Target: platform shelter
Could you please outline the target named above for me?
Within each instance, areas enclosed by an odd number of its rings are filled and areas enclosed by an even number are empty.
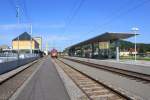
[[[68,48],[68,54],[71,56],[84,57],[89,58],[106,59],[110,59],[114,58],[119,59],[119,40],[126,39],[130,38],[131,37],[135,36],[135,34],[129,33],[120,33],[110,32],[106,32],[102,34],[97,36],[81,42],[76,44],[69,47]]]

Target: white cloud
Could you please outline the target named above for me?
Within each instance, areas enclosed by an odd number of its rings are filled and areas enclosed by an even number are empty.
[[[15,29],[16,29],[29,28],[30,26],[30,24],[26,23],[22,24],[6,24],[0,25],[0,29],[6,30]]]
[[[76,38],[73,36],[67,36],[55,35],[49,35],[51,36],[46,36],[49,38],[45,40],[49,42],[58,41],[59,42],[64,41],[68,41]]]
[[[68,47],[71,43],[72,45],[74,41],[78,40],[78,38],[80,38],[75,35],[49,35],[43,38],[43,40],[44,46],[46,42],[47,43],[52,46],[52,45],[56,44],[55,45],[59,46],[68,45]]]
[[[3,30],[1,29],[6,30],[18,29],[29,28],[30,28],[30,23],[22,23],[20,24],[6,24],[0,25],[0,29]],[[44,29],[42,28],[47,29],[52,28],[50,29],[55,28],[64,28],[65,26],[65,24],[32,24],[33,28],[41,28]]]
[[[64,28],[65,26],[65,24],[34,24],[33,27],[38,28]]]

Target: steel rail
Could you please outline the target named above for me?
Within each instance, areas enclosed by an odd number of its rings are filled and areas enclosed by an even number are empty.
[[[121,97],[126,99],[127,100],[135,100],[133,98],[126,95],[114,89],[99,81],[93,78],[79,70],[75,68],[70,65],[59,59],[58,60],[60,61],[64,64],[68,66],[74,70],[80,73],[88,78],[101,85],[107,89],[115,93],[116,94],[117,94]],[[85,92],[79,87],[83,92],[84,94]],[[92,99],[90,98],[89,98],[90,100]],[[77,84],[77,86],[78,86],[78,85]],[[87,94],[86,93],[86,95],[87,95]],[[89,96],[88,95],[88,97],[89,97]]]
[[[76,62],[86,65],[90,67],[94,67],[95,68],[100,69],[114,73],[118,74],[132,78],[136,78],[134,79],[139,80],[146,82],[148,82],[149,84],[150,80],[150,75],[145,74],[132,71],[121,69],[108,66],[104,65],[97,64],[85,61],[78,60],[67,58],[62,58],[65,59]]]

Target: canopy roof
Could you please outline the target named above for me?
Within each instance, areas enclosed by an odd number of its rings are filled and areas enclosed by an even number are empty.
[[[97,36],[84,41],[74,45],[69,48],[72,48],[78,46],[79,46],[91,43],[98,42],[112,41],[114,41],[122,39],[126,39],[134,36],[136,34],[128,33],[122,33],[108,32],[104,32],[106,33]],[[138,35],[137,33],[136,35]]]

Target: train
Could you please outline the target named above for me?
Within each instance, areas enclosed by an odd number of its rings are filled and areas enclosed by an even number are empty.
[[[56,49],[52,49],[50,52],[50,56],[53,58],[57,58],[58,56],[58,51]]]

